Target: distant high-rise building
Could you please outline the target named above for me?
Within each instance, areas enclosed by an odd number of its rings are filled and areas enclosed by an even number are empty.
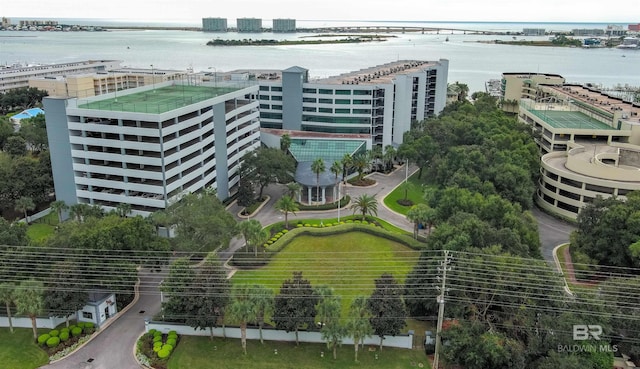
[[[202,18],[202,28],[204,32],[227,32],[227,18]]]
[[[543,28],[524,28],[523,31],[523,35],[526,36],[544,36],[545,34],[545,29]]]
[[[237,28],[238,32],[262,32],[262,19],[258,18],[237,18]]]
[[[640,31],[640,23],[638,24],[632,24],[628,25],[628,29],[629,31],[633,31],[637,32]]]
[[[574,36],[602,36],[606,33],[604,29],[573,29],[572,32]]]
[[[2,28],[6,28],[5,29],[11,26],[11,20],[9,18],[3,17],[1,19],[1,24]]]
[[[272,28],[273,32],[295,32],[296,30],[296,20],[294,19],[274,19]]]

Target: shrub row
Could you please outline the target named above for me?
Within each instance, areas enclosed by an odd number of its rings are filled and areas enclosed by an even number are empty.
[[[240,249],[235,253],[231,264],[237,267],[254,267],[264,265],[268,262],[271,256],[279,252],[285,247],[298,235],[309,235],[321,237],[341,234],[356,231],[364,232],[376,236],[400,243],[408,247],[416,250],[420,250],[424,249],[424,244],[408,235],[404,235],[391,232],[366,221],[356,220],[346,220],[339,223],[330,223],[326,224],[322,227],[317,224],[298,224],[296,228],[278,237],[278,242],[274,242],[270,244],[266,251],[258,254],[258,258],[255,257],[252,250]]]
[[[305,210],[309,211],[328,210],[334,210],[338,207],[337,206],[335,202],[331,203],[319,205],[307,205],[300,203],[298,203],[298,207],[300,211],[305,211]],[[340,207],[342,208],[349,204],[350,200],[351,200],[349,195],[345,195],[340,201]]]
[[[138,345],[138,347],[143,355],[148,359],[152,366],[158,369],[162,369],[166,368],[168,359],[179,341],[176,331],[170,331],[166,335],[161,332],[151,328],[147,334],[143,335]]]
[[[75,325],[71,325],[68,327],[64,327],[60,329],[54,329],[37,337],[37,341],[40,346],[45,346],[51,349],[63,349],[71,337],[79,337],[84,334],[90,334],[94,332],[95,328],[94,324],[90,322],[79,322]]]

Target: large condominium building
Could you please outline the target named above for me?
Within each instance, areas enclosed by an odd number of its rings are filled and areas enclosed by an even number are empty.
[[[262,32],[262,19],[258,18],[237,18],[237,28],[238,32]]]
[[[87,61],[47,65],[25,66],[18,65],[7,68],[0,69],[0,94],[12,89],[27,87],[29,79],[78,74],[82,74],[107,71],[120,68],[121,61],[113,60],[91,60]]]
[[[108,210],[120,204],[131,204],[133,214],[146,215],[156,210],[163,209],[186,193],[206,188],[215,188],[220,198],[228,197],[230,188],[239,181],[238,172],[242,155],[260,146],[258,102],[253,96],[257,95],[258,86],[222,84],[215,86],[196,86],[171,82],[166,82],[85,99],[45,98],[44,102],[56,197],[68,204],[84,203],[101,206]]]
[[[265,128],[344,135],[348,134],[369,136],[373,145],[390,145],[402,143],[404,133],[408,131],[412,122],[421,120],[439,114],[446,104],[447,90],[448,60],[442,59],[436,62],[411,60],[398,61],[336,76],[312,81],[308,79],[308,70],[300,67],[294,67],[281,71],[269,73],[265,72],[257,76],[260,86],[259,94],[261,126]]]
[[[539,86],[539,92],[536,100],[524,99],[520,102],[519,120],[532,126],[537,135],[537,141],[541,151],[541,176],[536,198],[537,203],[542,207],[567,218],[575,219],[582,208],[597,196],[607,197],[614,196],[624,197],[628,192],[640,189],[640,105],[626,102],[618,98],[614,98],[593,89],[577,85],[568,85],[556,86]]]
[[[91,73],[85,74],[76,74],[65,76],[57,76],[39,77],[28,79],[29,87],[37,88],[48,92],[49,96],[64,97],[72,97],[85,98],[118,91],[169,81],[185,80],[189,77],[187,71],[182,71],[155,69],[120,68],[106,72]]]
[[[296,30],[296,20],[294,19],[273,19],[272,30],[272,31],[277,33],[280,32],[295,32]]]
[[[202,18],[202,25],[203,31],[208,32],[227,32],[227,18]]]

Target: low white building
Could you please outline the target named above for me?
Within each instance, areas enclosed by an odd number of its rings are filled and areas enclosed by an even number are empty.
[[[117,313],[116,295],[113,293],[99,292],[89,292],[89,298],[86,305],[77,314],[77,322],[90,322],[94,323],[96,327],[100,327],[102,325],[109,319],[115,316]]]

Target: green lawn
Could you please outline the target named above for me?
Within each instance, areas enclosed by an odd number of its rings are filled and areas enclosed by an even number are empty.
[[[368,368],[395,369],[415,367],[430,368],[429,362],[423,350],[384,348],[382,352],[376,347],[365,346],[363,350],[359,351],[359,363],[354,363],[354,347],[350,345],[344,345],[338,348],[337,359],[333,359],[330,352],[324,344],[309,344],[301,343],[299,347],[292,342],[275,342],[265,341],[263,346],[258,340],[248,340],[247,345],[247,355],[243,355],[239,339],[216,338],[212,341],[207,337],[183,336],[168,362],[168,369],[192,369],[207,368],[226,369],[249,368],[272,369],[295,369],[302,368],[306,369],[327,368],[335,369],[350,368]],[[277,349],[277,356],[273,351]],[[324,357],[320,356],[324,351]]]
[[[28,369],[37,368],[48,363],[49,359],[47,353],[38,347],[33,340],[32,330],[29,328],[15,328],[13,334],[6,328],[0,328],[0,341],[3,345],[0,345],[0,367],[4,368],[19,369]]]
[[[411,206],[406,206],[400,205],[397,201],[405,198],[405,192],[398,186],[384,198],[384,204],[390,209],[398,213],[406,215]],[[413,184],[413,188],[407,192],[407,199],[411,200],[414,204],[425,203],[424,196],[424,191],[423,189],[424,183],[422,179],[418,179],[418,173],[416,173],[407,180]]]
[[[50,236],[55,231],[55,227],[58,223],[58,217],[56,213],[52,212],[46,216],[36,221],[28,226],[27,231],[27,235],[29,239],[32,243],[38,244]]]
[[[271,259],[269,265],[258,269],[237,271],[232,280],[233,283],[261,284],[278,292],[283,281],[292,277],[292,271],[303,271],[303,276],[311,281],[313,287],[325,284],[334,288],[337,294],[342,295],[343,314],[346,314],[347,309],[354,297],[361,295],[366,296],[370,295],[374,287],[374,280],[386,272],[391,272],[399,283],[403,283],[406,276],[418,260],[419,252],[392,241],[361,232],[351,232],[344,234],[320,237],[316,237],[304,235],[296,237],[292,242]]]

